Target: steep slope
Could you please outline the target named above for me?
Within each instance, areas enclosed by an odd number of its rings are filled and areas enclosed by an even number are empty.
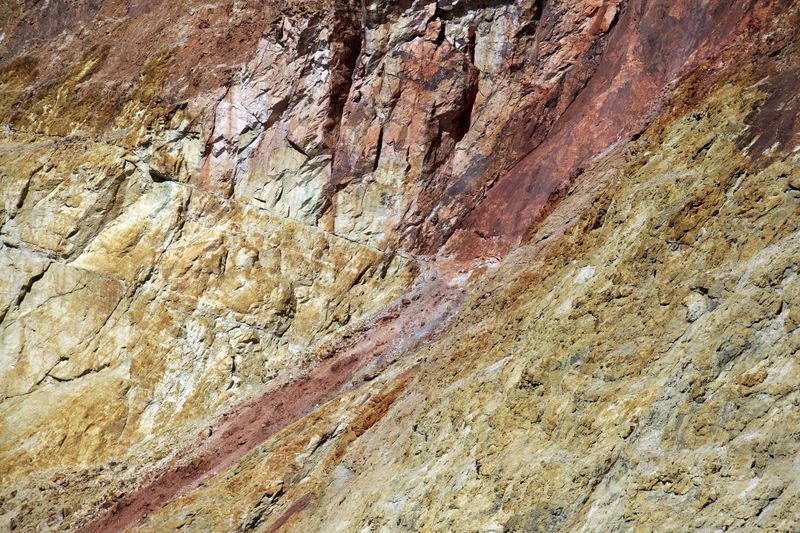
[[[0,351],[0,524],[10,529],[162,530],[421,530],[798,529],[798,473],[798,251],[800,8],[789,1],[672,2],[616,1],[221,2],[17,1],[0,11],[1,210]]]
[[[800,285],[798,278],[800,152],[797,144],[773,143],[773,131],[764,129],[777,101],[784,110],[796,108],[795,89],[782,83],[798,74],[796,37],[775,34],[762,38],[748,65],[740,49],[720,59],[718,72],[700,71],[677,91],[666,114],[638,140],[591,165],[524,247],[505,260],[497,273],[469,291],[474,295],[441,339],[417,348],[377,381],[341,396],[256,449],[231,471],[153,514],[139,529],[150,531],[174,528],[355,531],[370,530],[652,530],[721,529],[793,531],[800,525],[797,440],[800,327],[797,310]],[[769,69],[758,66],[762,58],[772,56]]]

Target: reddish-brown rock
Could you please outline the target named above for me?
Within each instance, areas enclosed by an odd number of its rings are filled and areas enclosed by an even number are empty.
[[[169,530],[493,530],[739,529],[797,530],[797,354],[800,340],[798,256],[800,7],[790,0],[647,1],[643,0],[225,0],[209,4],[198,0],[10,0],[0,10],[0,529]]]

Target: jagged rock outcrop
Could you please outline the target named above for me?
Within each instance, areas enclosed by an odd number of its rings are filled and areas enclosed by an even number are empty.
[[[15,0],[0,8],[0,527],[11,530],[404,530],[795,530],[800,526],[798,473],[798,258],[800,7],[787,0],[648,2],[642,0],[336,1],[331,2],[56,0]]]

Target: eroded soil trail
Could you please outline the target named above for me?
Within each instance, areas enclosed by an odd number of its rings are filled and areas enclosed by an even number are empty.
[[[120,531],[135,525],[149,514],[235,464],[248,452],[341,391],[373,377],[392,362],[408,347],[419,340],[440,332],[461,305],[464,289],[447,285],[440,276],[430,273],[423,276],[410,292],[386,308],[384,312],[370,321],[364,331],[342,346],[336,349],[318,365],[307,373],[234,408],[223,416],[206,439],[192,443],[179,453],[165,468],[134,491],[124,496],[94,521],[79,529],[84,533]]]

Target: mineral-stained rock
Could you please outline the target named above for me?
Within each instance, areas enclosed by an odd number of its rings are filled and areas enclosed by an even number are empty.
[[[372,531],[793,530],[800,528],[799,405],[800,121],[800,7],[789,1],[501,0],[232,1],[14,0],[0,7],[0,530]]]

